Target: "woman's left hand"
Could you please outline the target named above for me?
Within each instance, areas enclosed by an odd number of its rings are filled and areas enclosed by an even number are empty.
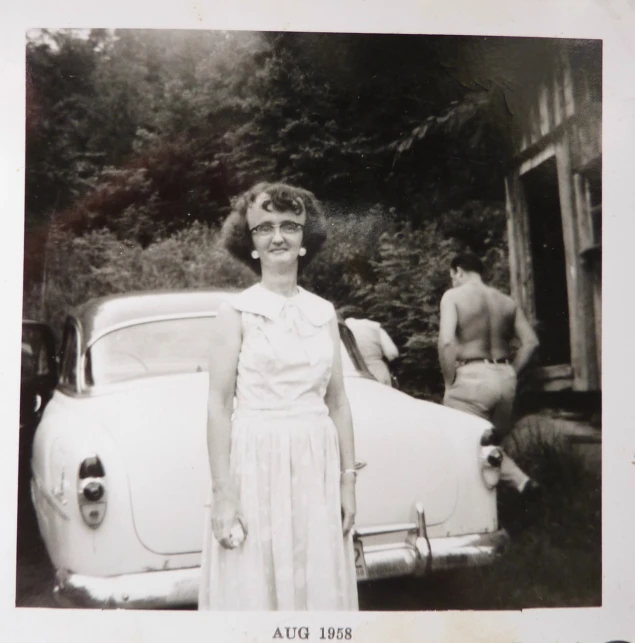
[[[342,476],[341,485],[341,505],[343,532],[346,537],[354,526],[356,511],[355,484],[355,476],[351,475]]]

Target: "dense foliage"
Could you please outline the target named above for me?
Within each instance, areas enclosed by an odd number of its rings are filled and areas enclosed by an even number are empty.
[[[440,389],[435,347],[440,295],[448,285],[447,266],[454,251],[470,247],[487,261],[491,281],[504,288],[507,284],[503,178],[513,132],[512,110],[522,105],[522,75],[553,49],[553,41],[390,35],[183,31],[93,30],[89,32],[33,32],[27,46],[27,138],[25,272],[25,314],[58,323],[67,307],[95,295],[138,288],[244,285],[254,278],[226,256],[217,243],[217,232],[233,196],[258,180],[282,179],[313,190],[325,204],[330,226],[329,243],[304,277],[307,286],[338,304],[355,303],[386,326],[403,351],[397,368],[403,387],[419,395]]]
[[[87,39],[72,32],[39,33],[27,46],[27,227],[55,216],[76,231],[105,226],[126,235],[132,218],[137,222],[134,232],[145,244],[194,220],[215,222],[225,214],[230,197],[260,179],[279,178],[311,188],[323,199],[345,205],[396,205],[405,216],[417,221],[467,198],[502,198],[500,175],[506,152],[499,123],[483,117],[486,107],[496,103],[500,90],[468,87],[452,59],[468,47],[485,46],[485,40],[413,36],[185,31],[92,31]]]
[[[465,211],[451,211],[417,229],[399,220],[394,212],[385,213],[377,209],[363,215],[355,214],[332,218],[327,245],[302,276],[303,285],[333,301],[334,305],[357,304],[370,317],[381,322],[400,347],[402,356],[394,366],[403,390],[417,396],[437,396],[442,389],[436,353],[436,336],[438,328],[438,308],[441,295],[448,286],[447,266],[453,254],[464,246],[467,227],[457,224],[467,216]],[[26,316],[47,319],[58,331],[68,310],[92,297],[125,291],[166,288],[245,287],[255,280],[255,274],[228,254],[219,242],[217,230],[195,221],[190,227],[145,247],[138,242],[120,239],[109,230],[90,231],[83,235],[74,235],[66,231],[54,231],[50,237],[46,273],[46,292],[37,284],[25,293],[25,312]],[[498,208],[470,202],[466,207],[476,227],[470,238],[471,244],[484,256],[491,281],[503,289],[507,287],[506,254],[503,248],[504,213]]]

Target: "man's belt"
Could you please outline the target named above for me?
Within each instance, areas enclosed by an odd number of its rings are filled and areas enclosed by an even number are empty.
[[[471,363],[477,363],[475,362],[490,364],[503,364],[510,365],[511,361],[508,357],[495,359],[487,358],[483,358],[479,357],[477,358],[469,358],[458,360],[456,362],[457,366],[462,366]]]

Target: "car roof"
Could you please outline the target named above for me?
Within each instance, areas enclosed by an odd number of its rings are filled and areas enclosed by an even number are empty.
[[[83,350],[94,342],[96,338],[114,329],[150,320],[183,316],[194,316],[216,313],[221,302],[225,301],[238,291],[233,289],[188,289],[186,290],[164,290],[131,292],[92,299],[72,310],[70,315],[75,319],[80,328],[82,340]]]

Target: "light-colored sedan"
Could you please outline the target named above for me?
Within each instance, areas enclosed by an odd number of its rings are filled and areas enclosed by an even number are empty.
[[[209,496],[210,479],[206,443],[206,404],[210,330],[219,302],[232,294],[214,291],[174,291],[119,295],[89,302],[67,317],[63,334],[59,381],[36,432],[33,445],[31,490],[40,530],[57,575],[56,596],[61,603],[74,606],[154,608],[196,604],[205,506]],[[502,456],[486,421],[415,398],[374,381],[369,375],[349,331],[340,331],[346,351],[345,383],[353,414],[358,462],[356,552],[358,579],[364,581],[394,576],[423,575],[443,569],[488,564],[504,551],[508,536],[497,524],[496,490]]]

